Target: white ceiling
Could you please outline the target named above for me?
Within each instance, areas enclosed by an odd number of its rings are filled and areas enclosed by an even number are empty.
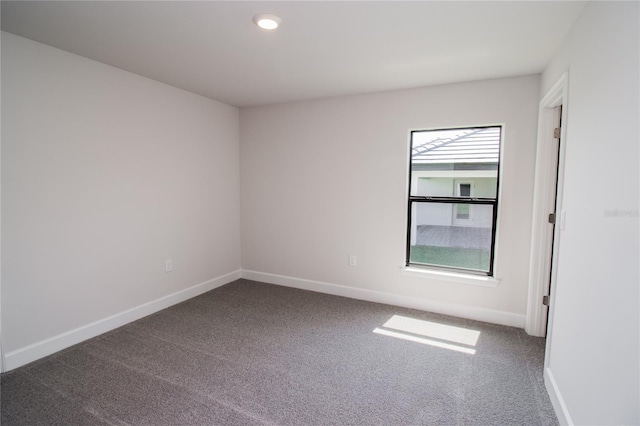
[[[246,106],[519,75],[539,73],[549,61],[584,6],[585,1],[469,1],[291,1],[287,2],[220,1],[198,2],[176,1],[91,1],[59,2],[1,1],[1,29],[236,106]],[[260,31],[251,20],[257,13],[273,13],[283,19],[282,27],[275,32]]]

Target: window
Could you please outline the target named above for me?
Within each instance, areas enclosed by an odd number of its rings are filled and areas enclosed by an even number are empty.
[[[498,203],[499,167],[501,132],[501,126],[412,131],[409,185],[406,265],[420,265],[492,276],[493,270]]]

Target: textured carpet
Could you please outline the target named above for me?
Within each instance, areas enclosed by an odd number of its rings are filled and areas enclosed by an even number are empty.
[[[522,330],[244,280],[240,280],[2,375],[1,388],[2,425],[266,425],[553,425],[558,424],[542,382],[544,339],[529,337]],[[404,331],[404,323],[413,328]]]

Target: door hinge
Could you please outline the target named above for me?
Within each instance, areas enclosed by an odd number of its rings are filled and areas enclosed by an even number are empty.
[[[553,224],[557,223],[556,222],[556,214],[554,213],[552,213],[548,215],[548,223]]]
[[[561,128],[559,127],[555,128],[554,127],[553,136],[556,139],[560,139],[561,135]]]
[[[543,296],[542,304],[545,306],[549,306],[550,298],[550,296],[548,295],[544,295],[546,296]]]

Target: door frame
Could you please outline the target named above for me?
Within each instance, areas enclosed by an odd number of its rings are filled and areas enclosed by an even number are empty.
[[[535,178],[533,212],[531,235],[531,249],[527,309],[525,321],[525,330],[528,334],[541,337],[547,335],[547,346],[549,346],[551,333],[555,298],[557,266],[560,246],[560,233],[564,225],[564,212],[562,208],[562,200],[568,108],[568,72],[565,72],[549,90],[539,103],[538,127]],[[557,121],[556,108],[562,105],[561,121],[560,146],[557,164],[548,160],[556,157],[553,131]],[[554,212],[553,193],[555,193],[556,225],[553,232],[549,232],[548,214]],[[550,303],[548,307],[542,304],[543,295],[550,295]],[[553,184],[557,174],[557,184]]]

